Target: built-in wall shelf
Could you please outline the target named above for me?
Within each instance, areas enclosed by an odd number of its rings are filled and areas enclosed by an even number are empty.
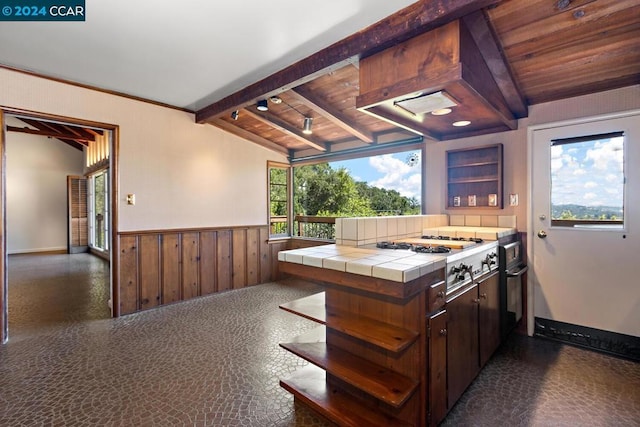
[[[447,208],[487,208],[500,209],[504,207],[503,192],[503,147],[501,143],[487,146],[446,151],[447,179]]]

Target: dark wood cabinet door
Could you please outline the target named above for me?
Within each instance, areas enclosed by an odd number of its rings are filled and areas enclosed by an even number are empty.
[[[500,330],[499,277],[497,272],[479,283],[479,324],[480,366],[484,366],[500,344],[501,340]]]
[[[447,311],[442,311],[428,318],[430,335],[428,343],[429,347],[428,352],[429,358],[428,365],[429,369],[428,386],[429,418],[428,425],[435,426],[444,419],[447,413],[447,316]]]
[[[479,372],[478,341],[478,288],[476,284],[469,289],[451,300],[447,301],[446,308],[448,314],[447,335],[447,369],[448,391],[448,408],[450,409],[460,397]]]

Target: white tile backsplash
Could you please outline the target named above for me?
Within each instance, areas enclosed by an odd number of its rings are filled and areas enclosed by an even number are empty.
[[[342,234],[341,239],[345,240],[357,241],[357,218],[344,218],[342,222]]]
[[[364,238],[366,240],[377,239],[377,218],[373,218],[368,218],[364,219],[364,236],[359,236],[358,239]]]
[[[465,216],[463,215],[450,215],[449,218],[449,224],[447,225],[454,226],[465,226]]]
[[[508,216],[498,216],[498,227],[505,228],[516,228],[516,216],[514,215],[510,215]]]
[[[397,223],[398,227],[397,232],[398,236],[402,236],[400,237],[406,236],[407,232],[407,226],[406,217],[401,217],[397,219]]]
[[[388,233],[388,219],[384,217],[380,217],[382,218],[376,218],[376,238],[381,241],[387,239]]]
[[[394,239],[398,234],[398,218],[396,217],[391,217],[387,219],[387,224],[388,236],[394,236]]]
[[[477,227],[481,226],[481,216],[479,215],[465,215],[465,226]]]
[[[481,226],[484,227],[497,227],[498,225],[498,216],[496,215],[483,215],[481,218]]]

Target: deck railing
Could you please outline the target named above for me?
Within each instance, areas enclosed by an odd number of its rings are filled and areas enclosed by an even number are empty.
[[[335,221],[336,217],[297,215],[294,219],[293,236],[325,240],[335,240]],[[277,217],[271,217],[270,230],[271,236],[283,236],[287,235],[287,216],[279,216]]]

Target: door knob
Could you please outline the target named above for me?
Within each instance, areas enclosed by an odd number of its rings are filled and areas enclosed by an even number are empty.
[[[542,239],[546,238],[547,237],[547,233],[543,230],[540,230],[537,234],[538,237]]]

